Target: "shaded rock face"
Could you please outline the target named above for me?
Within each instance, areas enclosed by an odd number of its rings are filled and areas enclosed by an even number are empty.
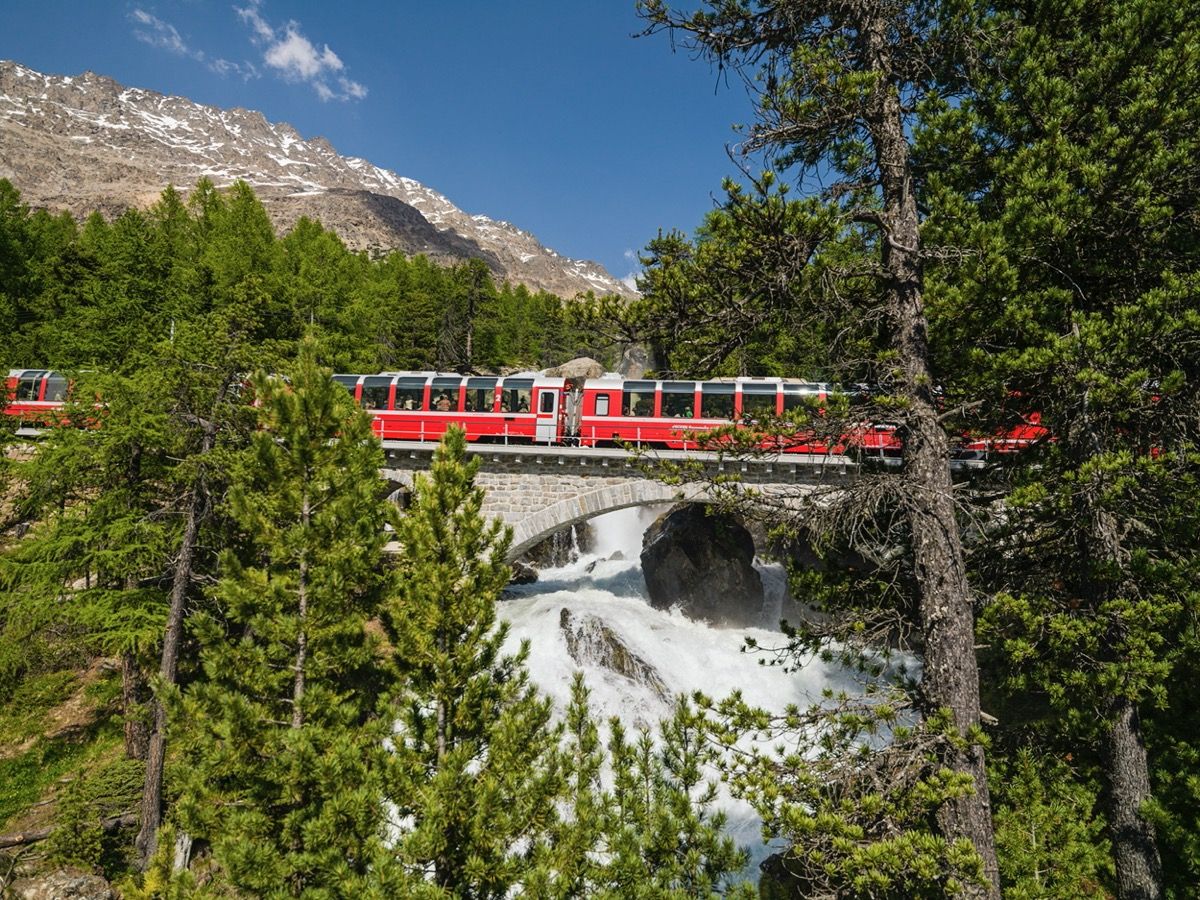
[[[754,625],[761,619],[764,595],[761,578],[753,566],[755,547],[749,532],[731,516],[709,515],[702,504],[683,504],[673,509],[653,523],[644,535],[641,561],[651,605],[663,609],[679,606],[688,617],[720,625]]]
[[[588,614],[576,615],[565,607],[560,610],[560,628],[564,636],[570,656],[582,666],[588,664],[600,666],[623,676],[637,683],[650,687],[665,702],[671,701],[670,693],[654,667],[631,650],[611,628],[599,618]]]
[[[582,552],[586,552],[591,543],[589,531],[584,525],[576,524],[555,532],[546,539],[533,547],[520,559],[523,563],[536,569],[553,568],[564,566],[574,562]]]
[[[108,882],[102,877],[73,868],[68,868],[31,878],[21,879],[11,884],[5,896],[10,896],[24,900],[112,900],[115,896]]]
[[[523,585],[537,582],[538,578],[538,572],[531,566],[522,561],[516,561],[510,565],[511,573],[510,584]]]

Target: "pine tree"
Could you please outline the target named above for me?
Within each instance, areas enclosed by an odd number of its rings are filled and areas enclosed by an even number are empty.
[[[398,716],[387,796],[397,813],[395,855],[407,881],[406,896],[502,898],[523,881],[555,818],[564,778],[556,763],[557,729],[550,724],[550,705],[530,683],[525,664],[527,647],[511,655],[503,651],[508,628],[496,620],[496,602],[510,575],[505,558],[511,536],[498,521],[487,522],[480,513],[484,493],[473,484],[479,461],[466,459],[463,431],[451,428],[435,454],[430,475],[418,477],[413,501],[395,535],[402,549],[397,584],[384,616],[398,687],[392,700]]]
[[[179,819],[189,833],[208,842],[223,879],[237,888],[265,896],[356,897],[366,891],[383,835],[381,763],[390,722],[377,714],[382,672],[365,624],[377,612],[383,586],[382,553],[388,516],[378,471],[383,461],[368,418],[316,362],[312,344],[304,346],[288,380],[260,374],[253,379],[261,426],[230,487],[230,512],[248,542],[242,553],[224,553],[221,579],[214,592],[220,613],[200,615],[193,624],[204,675],[174,703],[174,724],[180,729],[185,778],[178,806]]]
[[[608,747],[613,776],[613,790],[607,800],[604,818],[603,863],[595,878],[594,896],[607,898],[642,897],[679,899],[758,896],[749,884],[738,883],[738,877],[749,857],[723,831],[727,817],[712,808],[718,796],[717,784],[709,778],[709,768],[715,761],[705,717],[684,698],[678,698],[671,717],[661,722],[658,742],[647,729],[630,741],[619,719],[611,720]]]
[[[782,171],[791,168],[800,183],[830,185],[803,204],[774,203],[765,178],[751,203],[735,188],[727,205],[734,228],[723,240],[732,252],[712,255],[717,266],[733,259],[738,264],[718,269],[709,283],[721,283],[723,305],[697,300],[686,281],[680,294],[686,307],[697,306],[707,339],[716,340],[725,322],[732,340],[715,344],[726,355],[735,351],[746,313],[781,304],[794,310],[789,321],[817,328],[817,334],[866,336],[864,358],[847,357],[858,346],[836,343],[828,366],[882,387],[874,408],[856,411],[860,418],[897,422],[905,440],[901,465],[891,480],[865,479],[849,491],[839,487],[805,509],[807,525],[858,534],[875,527],[911,564],[914,609],[922,643],[923,674],[919,697],[924,714],[950,723],[959,736],[940,745],[946,767],[973,780],[975,790],[946,798],[937,808],[938,827],[948,845],[967,839],[983,861],[988,878],[965,889],[975,895],[998,897],[998,881],[981,724],[978,668],[974,648],[974,609],[949,465],[950,442],[936,387],[939,379],[929,344],[929,316],[923,282],[929,258],[921,236],[922,185],[914,161],[913,135],[920,126],[921,99],[959,90],[972,57],[971,40],[987,19],[987,7],[929,2],[807,2],[803,0],[708,0],[683,11],[664,0],[644,0],[638,5],[650,31],[668,30],[709,61],[740,76],[754,96],[756,121],[748,128],[743,150],[764,152]],[[885,506],[889,514],[881,524],[877,513]]]

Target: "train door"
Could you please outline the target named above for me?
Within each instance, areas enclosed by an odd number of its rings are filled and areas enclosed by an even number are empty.
[[[540,391],[537,409],[535,440],[539,443],[554,443],[558,441],[559,418],[559,390],[552,388],[544,388]]]

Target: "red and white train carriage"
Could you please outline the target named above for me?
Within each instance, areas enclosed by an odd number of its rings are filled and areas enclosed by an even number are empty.
[[[580,446],[612,446],[626,444],[687,450],[699,447],[701,434],[735,423],[766,420],[815,403],[818,407],[835,388],[827,384],[789,379],[744,377],[708,381],[625,379],[616,376],[583,380],[528,374],[501,377],[432,372],[387,372],[372,375],[338,374],[333,377],[372,415],[376,434],[383,440],[437,441],[452,423],[463,427],[468,441]],[[6,385],[9,402],[5,412],[34,427],[54,424],[67,395],[68,379],[50,370],[10,370]],[[831,443],[801,430],[774,439],[770,448],[790,453],[824,454],[852,451],[887,459],[899,457],[903,447],[894,425],[865,423]],[[1034,413],[1027,424],[1002,435],[965,442],[960,452],[981,457],[989,452],[1013,453],[1048,434]]]

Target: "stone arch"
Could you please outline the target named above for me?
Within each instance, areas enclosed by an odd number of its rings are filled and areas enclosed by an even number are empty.
[[[516,560],[534,546],[559,530],[606,513],[630,507],[680,502],[707,502],[711,499],[708,486],[704,484],[670,485],[652,481],[623,481],[559,501],[538,512],[516,521],[508,520],[513,529],[513,541],[508,554],[508,561]]]

